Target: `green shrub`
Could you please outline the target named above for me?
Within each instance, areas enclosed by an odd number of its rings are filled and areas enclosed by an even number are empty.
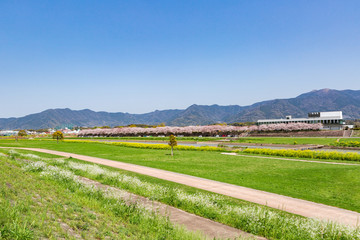
[[[360,147],[360,141],[337,141],[339,142],[335,142],[332,144],[330,144],[334,146],[349,147]]]
[[[245,153],[256,154],[260,154],[276,156],[287,157],[305,158],[318,159],[324,159],[341,160],[356,161],[360,161],[360,154],[358,153],[346,152],[341,152],[333,151],[329,152],[323,151],[301,150],[281,149],[282,150],[268,149],[249,148],[242,151]]]

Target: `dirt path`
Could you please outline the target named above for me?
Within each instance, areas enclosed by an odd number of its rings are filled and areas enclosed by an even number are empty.
[[[110,186],[104,185],[96,181],[83,177],[79,177],[81,181],[87,184],[95,186],[104,190],[109,190],[113,192],[117,192],[120,197],[128,204],[133,203],[139,204],[147,209],[157,212],[162,215],[168,217],[171,222],[181,225],[191,231],[203,233],[207,238],[212,239],[235,239],[239,237],[263,240],[266,240],[266,238],[256,236],[232,227],[189,213],[179,209],[156,201],[152,201],[147,198],[124,191]]]
[[[82,160],[95,163],[113,167],[146,175],[182,184],[201,189],[252,202],[300,215],[307,217],[320,219],[323,220],[328,220],[352,226],[359,226],[360,220],[360,213],[335,207],[294,198],[267,192],[239,186],[216,181],[192,176],[143,166],[104,159],[76,154],[51,150],[35,148],[17,148],[19,149],[35,151],[57,155],[67,157],[71,157]]]
[[[267,159],[272,159],[289,161],[304,162],[315,163],[324,164],[341,165],[356,166],[360,166],[360,164],[352,163],[331,162],[321,161],[311,160],[293,159],[289,158],[285,158],[266,156],[259,156],[245,155],[233,153],[222,153],[220,154],[226,155],[230,155],[244,157],[260,158]]]

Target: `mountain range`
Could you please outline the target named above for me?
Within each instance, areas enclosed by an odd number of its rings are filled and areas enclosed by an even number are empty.
[[[85,126],[89,127],[98,126],[123,126],[131,124],[147,124],[151,125],[163,123],[169,126],[204,125],[221,122],[232,123],[237,122],[256,121],[259,119],[283,118],[287,115],[291,115],[294,117],[306,117],[308,112],[321,111],[343,111],[343,115],[345,119],[360,119],[360,90],[344,90],[322,89],[302,94],[294,98],[284,99],[277,99],[260,102],[247,106],[229,105],[231,106],[207,105],[192,105],[186,109],[182,110],[157,110],[149,113],[141,114],[97,112],[87,109],[82,110],[60,109],[49,109],[42,112],[28,115],[23,117],[15,118],[0,118],[0,129],[6,130],[13,129],[31,129],[52,128],[62,126]]]

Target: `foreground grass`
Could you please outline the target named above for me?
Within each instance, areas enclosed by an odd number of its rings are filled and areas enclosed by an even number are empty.
[[[280,194],[293,197],[321,203],[355,211],[360,212],[360,166],[329,165],[317,163],[295,162],[272,159],[266,159],[250,157],[228,156],[213,152],[177,151],[174,157],[169,156],[169,152],[165,150],[139,149],[92,143],[63,143],[57,144],[51,141],[29,141],[24,140],[17,143],[13,141],[0,141],[0,146],[11,146],[36,147],[76,153],[157,168],[191,175],[233,184]]]
[[[72,188],[83,187],[76,183],[77,179],[74,174],[88,177],[124,189],[149,197],[153,199],[162,201],[174,206],[181,207],[186,210],[246,230],[255,234],[266,236],[270,239],[359,239],[359,229],[353,229],[345,227],[339,225],[331,224],[296,216],[276,210],[232,200],[217,194],[208,193],[190,188],[184,189],[183,185],[176,184],[170,188],[163,182],[150,182],[143,179],[141,175],[138,177],[130,176],[123,171],[106,167],[100,167],[95,164],[86,163],[75,159],[68,159],[40,158],[32,154],[22,154],[12,151],[8,153],[15,159],[24,158],[28,159],[26,162],[22,161],[23,167],[26,171],[31,172],[40,173],[40,176],[60,182],[66,182],[68,187]],[[94,195],[91,190],[89,195]],[[108,193],[105,195],[115,195]],[[191,189],[193,192],[187,191]],[[170,239],[177,239],[173,237]]]
[[[174,226],[166,219],[158,216],[154,213],[148,212],[134,205],[129,206],[115,198],[107,198],[101,193],[73,182],[66,174],[59,178],[54,178],[55,175],[41,175],[39,171],[24,171],[24,167],[19,166],[28,165],[29,161],[21,162],[0,156],[0,184],[1,188],[0,197],[0,239],[77,239],[81,238],[88,239],[200,239],[196,235]]]

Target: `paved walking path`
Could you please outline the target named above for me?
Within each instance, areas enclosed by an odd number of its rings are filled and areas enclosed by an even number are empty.
[[[16,148],[19,149],[28,150],[52,154],[67,157],[71,157],[82,160],[95,163],[113,167],[146,175],[182,184],[201,189],[256,203],[307,217],[320,219],[323,220],[328,220],[352,226],[360,226],[360,213],[335,207],[294,198],[267,192],[239,186],[216,181],[192,176],[173,172],[116,161],[81,155],[77,154],[37,148]]]

